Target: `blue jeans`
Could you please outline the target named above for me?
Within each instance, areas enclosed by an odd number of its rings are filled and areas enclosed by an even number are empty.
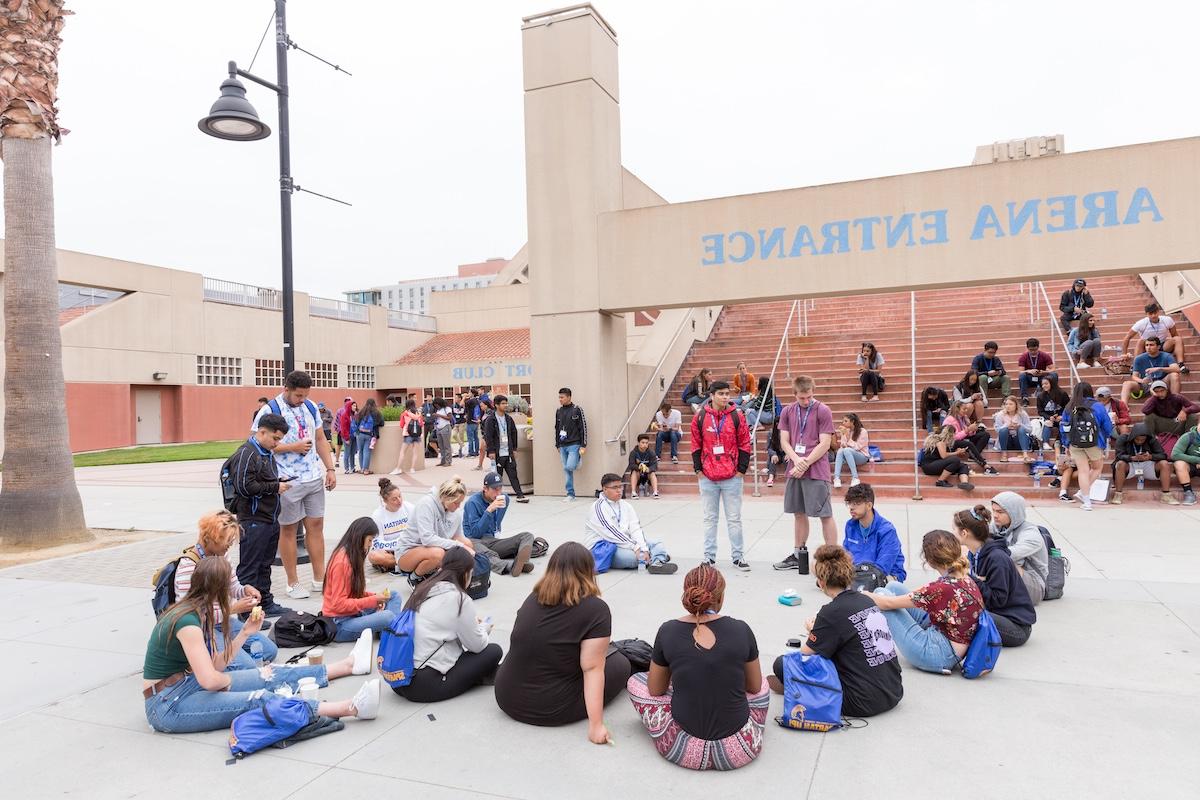
[[[336,642],[348,642],[357,640],[363,631],[370,629],[376,633],[380,633],[389,627],[403,609],[403,600],[398,593],[392,595],[383,611],[364,611],[354,616],[331,617],[337,626]]]
[[[752,408],[745,412],[746,421],[749,428],[753,429],[757,423],[760,428],[769,426],[774,422],[775,416],[773,410],[768,410],[762,411]]]
[[[656,433],[655,451],[656,457],[661,458],[662,446],[664,442],[669,442],[670,448],[670,454],[672,458],[678,458],[678,447],[681,437],[681,431],[668,430],[670,431],[660,431]]]
[[[638,568],[637,555],[634,549],[622,547],[618,547],[614,554],[611,565],[612,569],[632,570]],[[670,556],[663,544],[657,540],[647,540],[647,545],[650,552],[650,563],[664,563],[670,560]]]
[[[356,447],[355,436],[351,435],[349,439],[343,440],[343,467],[346,472],[352,472],[355,470],[356,458]]]
[[[370,446],[370,442],[373,437],[373,433],[366,433],[360,432],[356,434],[356,442],[358,454],[359,469],[364,472],[369,470],[372,453]]]
[[[249,637],[241,649],[230,661],[228,669],[242,669],[255,668],[259,666],[252,655],[252,644],[257,643],[262,647],[261,660],[267,663],[273,662],[278,653],[278,649],[274,641],[262,633],[258,633]],[[244,623],[237,617],[233,617],[230,623],[230,632],[232,637],[236,637],[244,627]],[[223,652],[224,646],[224,636],[220,634],[220,626],[218,626],[218,633],[215,643],[218,652]]]
[[[1031,449],[1031,443],[1029,430],[1024,427],[1019,427],[1014,437],[1007,427],[1000,427],[998,431],[999,444],[1002,451],[1006,451],[1010,449],[1010,445],[1014,443],[1014,439],[1020,450],[1028,453]]]
[[[477,457],[479,454],[479,447],[478,434],[479,426],[477,423],[469,422],[466,425],[466,433],[468,448],[468,457]]]
[[[257,669],[234,670],[226,673],[232,679],[228,690],[216,692],[204,690],[193,674],[144,701],[146,718],[153,729],[164,733],[187,733],[226,729],[238,715],[259,705],[261,696],[286,684],[296,693],[299,680],[304,677],[314,677],[319,687],[328,687],[326,667],[322,665],[310,666],[273,666],[273,676],[268,680],[264,680]],[[309,701],[310,706],[315,714],[318,705],[317,701]]]
[[[849,447],[843,447],[836,450],[834,461],[834,477],[840,479],[843,464],[848,467],[852,479],[858,479],[858,467],[868,462],[869,458],[866,454]]]
[[[897,649],[910,664],[920,670],[938,673],[949,672],[960,660],[947,637],[931,625],[928,614],[920,608],[888,610],[883,612]],[[876,593],[897,596],[908,594],[910,590],[897,580],[875,591]]]
[[[574,497],[575,493],[573,474],[578,467],[580,462],[580,445],[572,444],[563,445],[558,448],[562,465],[565,475],[565,489],[567,496]]]
[[[743,476],[739,474],[721,481],[713,481],[701,474],[699,478],[699,487],[701,496],[704,531],[704,554],[706,559],[715,561],[717,550],[717,530],[719,514],[719,506],[723,501],[726,517],[726,521],[733,560],[740,560],[743,556],[743,533],[741,519]]]

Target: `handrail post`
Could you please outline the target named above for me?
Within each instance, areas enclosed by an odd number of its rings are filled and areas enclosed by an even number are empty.
[[[915,341],[916,333],[916,296],[915,291],[910,291],[910,335],[911,363],[910,367],[912,412],[913,426],[912,431],[914,450],[914,494],[912,498],[915,502],[923,500],[920,485],[920,470],[916,456],[918,445],[919,416],[917,378],[917,350]]]
[[[784,346],[787,341],[793,317],[798,317],[797,312],[799,300],[794,300],[786,322],[768,380],[768,390],[772,397],[772,405],[771,412],[774,416],[775,374]],[[760,406],[758,415],[750,431],[752,449],[751,468],[754,474],[754,484],[753,497],[761,497],[759,482],[760,477],[757,456],[757,431],[759,427],[760,418],[764,409]]]

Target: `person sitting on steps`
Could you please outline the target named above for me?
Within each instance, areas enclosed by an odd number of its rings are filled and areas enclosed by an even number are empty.
[[[1200,432],[1195,427],[1184,433],[1176,442],[1171,453],[1176,474],[1183,490],[1183,505],[1196,505],[1196,495],[1192,486],[1192,479],[1200,476]]]
[[[843,465],[848,468],[851,478],[851,487],[860,484],[858,468],[869,462],[869,436],[857,414],[851,412],[844,415],[838,425],[833,468],[833,488],[842,488],[841,474]]]
[[[1066,343],[1067,350],[1076,365],[1085,364],[1089,367],[1096,367],[1103,351],[1100,334],[1096,327],[1095,319],[1091,313],[1084,313],[1080,319],[1078,327],[1072,329]]]
[[[1197,426],[1197,414],[1200,414],[1200,405],[1181,394],[1171,393],[1165,381],[1155,381],[1150,388],[1150,396],[1141,407],[1145,423],[1151,435],[1167,434],[1180,437],[1184,432]]]
[[[637,445],[630,451],[627,466],[627,473],[629,477],[631,499],[638,499],[640,492],[640,488],[643,483],[648,483],[655,499],[659,497],[657,476],[658,458],[650,447],[651,437],[649,433],[642,433],[637,435]]]
[[[1010,395],[1004,398],[1000,410],[992,417],[997,432],[1001,453],[999,460],[1003,463],[1009,461],[1007,452],[1017,446],[1021,450],[1023,461],[1028,464],[1032,459],[1030,453],[1032,448],[1031,433],[1031,421],[1026,411],[1019,406],[1016,397]]]
[[[594,503],[585,520],[585,545],[589,551],[599,542],[607,542],[617,546],[610,567],[614,569],[637,569],[640,563],[645,565],[649,574],[674,574],[679,567],[673,563],[664,545],[658,540],[648,540],[642,528],[636,512],[632,505],[621,498],[623,484],[621,476],[609,472],[601,478],[601,495]]]
[[[1001,397],[1005,397],[1011,394],[1011,379],[1008,375],[1001,359],[997,357],[998,345],[995,341],[988,341],[983,346],[983,352],[975,356],[972,361],[971,368],[979,374],[979,381],[985,394],[994,387],[999,387]]]
[[[655,419],[652,427],[656,431],[655,442],[655,455],[661,459],[662,455],[662,446],[664,442],[669,443],[671,460],[673,464],[678,464],[678,447],[682,434],[682,421],[681,412],[673,409],[669,401],[663,401],[655,415]]]
[[[885,380],[881,370],[885,362],[884,358],[877,350],[874,344],[870,342],[863,342],[860,347],[860,351],[856,358],[856,362],[862,393],[861,402],[874,402],[879,400],[878,395],[884,390]]]
[[[954,431],[955,454],[969,459],[982,467],[985,474],[994,475],[999,473],[995,468],[988,464],[983,454],[990,440],[990,434],[982,423],[972,422],[970,418],[971,404],[961,399],[952,403],[950,415],[944,425]]]
[[[963,378],[953,387],[952,402],[963,401],[971,407],[970,420],[981,424],[985,418],[985,410],[989,405],[985,390],[980,381],[980,375],[972,368],[966,372]]]
[[[1164,381],[1172,393],[1178,393],[1180,385],[1180,368],[1171,354],[1162,350],[1160,341],[1156,336],[1144,340],[1145,351],[1133,359],[1130,379],[1122,383],[1121,400],[1127,403],[1135,391],[1138,398],[1144,397],[1149,386],[1157,381]]]
[[[1030,594],[1010,553],[1005,537],[990,535],[988,526],[989,512],[985,506],[978,505],[973,508],[955,513],[953,520],[959,541],[969,550],[973,568],[972,575],[984,601],[985,609],[989,612],[1000,635],[1001,645],[1005,647],[1017,647],[1027,643],[1036,620],[1036,614]]]
[[[1019,376],[1019,387],[1021,400],[1023,405],[1028,405],[1028,395],[1033,388],[1040,384],[1043,377],[1053,376],[1057,380],[1058,375],[1050,369],[1053,365],[1053,360],[1051,356],[1040,349],[1040,341],[1036,338],[1032,337],[1026,340],[1026,351],[1022,353],[1018,360],[1018,364],[1022,370]]]
[[[973,491],[975,487],[970,481],[970,468],[960,456],[952,449],[955,435],[955,429],[944,425],[940,430],[927,436],[919,455],[921,470],[928,476],[937,476],[936,486],[946,488],[954,486],[964,491]],[[958,482],[953,485],[950,481],[951,476],[958,476]]]
[[[928,386],[922,393],[920,413],[924,421],[924,429],[931,433],[940,428],[945,417],[950,411],[950,401],[945,391],[935,386]]]
[[[1065,290],[1061,296],[1059,307],[1061,314],[1060,323],[1064,332],[1071,331],[1073,320],[1082,320],[1088,309],[1094,306],[1094,299],[1087,288],[1085,279],[1077,278],[1069,289]]]
[[[1111,387],[1101,386],[1096,391],[1096,398],[1106,409],[1113,424],[1115,432],[1119,435],[1126,435],[1131,431],[1132,421],[1128,405],[1118,398],[1113,397]]]
[[[463,513],[463,533],[472,541],[476,553],[487,554],[492,571],[501,575],[507,574],[515,577],[535,571],[531,560],[535,537],[532,533],[524,532],[506,537],[501,537],[501,530],[508,510],[507,496],[502,493],[502,480],[496,472],[489,472],[484,477],[482,490],[470,496],[465,503]]]
[[[1115,459],[1112,464],[1114,493],[1110,502],[1114,504],[1123,504],[1123,490],[1127,478],[1137,476],[1158,480],[1161,492],[1161,503],[1178,506],[1179,501],[1175,499],[1170,490],[1172,467],[1158,438],[1150,435],[1147,427],[1143,422],[1134,425],[1130,434],[1118,437],[1115,449]]]
[[[1185,364],[1184,343],[1183,338],[1178,330],[1172,317],[1161,314],[1161,305],[1152,301],[1144,307],[1147,316],[1134,323],[1122,342],[1122,349],[1127,354],[1136,354],[1145,350],[1147,340],[1153,336],[1162,343],[1162,350],[1172,354],[1179,366],[1182,373],[1186,374],[1190,371]],[[1135,337],[1139,340],[1134,347],[1130,347],[1130,343]]]
[[[739,407],[746,403],[753,397],[757,395],[758,389],[758,380],[754,373],[748,372],[744,360],[736,363],[735,371],[730,382],[730,401],[735,407]]]
[[[711,394],[710,388],[712,372],[709,368],[702,368],[683,391],[683,401],[692,407],[694,413],[699,411],[700,407],[708,400]]]
[[[1041,379],[1040,386],[1041,390],[1037,397],[1036,407],[1042,422],[1041,441],[1054,447],[1059,437],[1059,426],[1061,422],[1063,411],[1070,401],[1070,396],[1060,388],[1057,375],[1048,375]]]

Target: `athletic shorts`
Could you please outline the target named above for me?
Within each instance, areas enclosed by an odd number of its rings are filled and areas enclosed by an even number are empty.
[[[323,518],[325,514],[325,497],[324,478],[302,483],[292,483],[289,489],[280,495],[279,524],[284,525],[295,524],[306,518]]]
[[[802,478],[789,477],[786,484],[784,496],[784,512],[792,514],[802,514],[808,517],[828,518],[833,516],[831,502],[831,485],[829,481],[800,477]]]
[[[1069,448],[1071,459],[1077,463],[1082,460],[1095,461],[1104,461],[1104,452],[1095,446],[1083,448],[1070,444]]]

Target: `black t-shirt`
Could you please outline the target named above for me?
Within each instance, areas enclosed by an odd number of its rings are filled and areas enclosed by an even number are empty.
[[[722,617],[707,623],[717,642],[710,651],[698,646],[693,636],[695,624],[674,620],[663,623],[656,636],[652,658],[654,663],[670,669],[673,694],[671,706],[674,719],[690,735],[707,740],[718,740],[734,734],[745,725],[750,715],[746,689],[745,664],[759,658],[756,640],[752,631],[745,622],[729,617]]]
[[[557,724],[565,711],[579,704],[583,693],[583,675],[580,665],[580,643],[585,639],[606,638],[611,635],[611,612],[606,603],[597,596],[587,597],[575,606],[541,606],[535,594],[531,594],[518,611],[510,639],[510,649],[496,676],[495,695],[499,707],[515,720],[534,725]]]
[[[903,694],[900,664],[887,620],[872,600],[862,593],[847,589],[818,611],[813,629],[806,644],[813,651],[833,661],[837,669],[843,690],[843,713],[849,716],[871,716],[891,709],[899,702]]]

